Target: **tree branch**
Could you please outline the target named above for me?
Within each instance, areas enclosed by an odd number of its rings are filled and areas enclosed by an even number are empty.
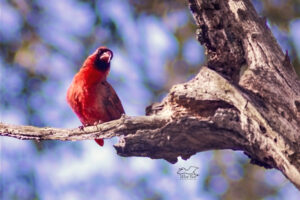
[[[94,139],[99,138],[108,139],[117,136],[126,135],[132,132],[132,130],[140,130],[138,129],[146,130],[150,130],[160,126],[168,120],[158,116],[145,117],[147,116],[130,117],[123,115],[120,119],[116,120],[93,126],[84,127],[80,127],[73,129],[54,128],[48,127],[43,127],[43,128],[31,126],[23,126],[0,123],[0,135],[12,137],[23,140],[60,140],[64,141],[68,140],[73,141]]]
[[[258,16],[249,0],[189,0],[189,5],[197,25],[197,39],[205,46],[208,59],[207,66],[203,66],[197,76],[189,82],[173,86],[168,95],[161,103],[155,103],[146,109],[147,116],[131,117],[124,116],[120,119],[95,126],[87,127],[83,130],[77,129],[67,130],[63,129],[41,128],[0,124],[1,135],[10,136],[22,139],[37,139],[82,140],[86,139],[120,137],[119,143],[115,145],[118,154],[122,156],[143,156],[153,158],[163,158],[172,163],[176,162],[179,155],[185,160],[198,152],[215,149],[224,149],[241,150],[251,158],[251,162],[267,168],[275,168],[279,170],[300,190],[300,82],[289,60],[288,55],[284,55],[263,19]]]

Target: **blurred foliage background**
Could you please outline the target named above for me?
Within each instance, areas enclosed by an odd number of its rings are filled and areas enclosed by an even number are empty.
[[[204,49],[195,39],[195,26],[185,0],[117,0],[105,1],[67,0],[35,1],[17,0],[0,0],[0,120],[7,123],[70,128],[78,127],[80,123],[65,101],[65,93],[74,75],[86,57],[101,45],[105,45],[115,51],[109,81],[114,86],[122,101],[127,115],[143,115],[146,106],[163,98],[173,84],[184,82],[192,78],[205,61]],[[214,151],[199,153],[187,161],[180,160],[174,166],[162,160],[153,160],[146,158],[122,158],[117,156],[111,145],[118,140],[106,141],[104,148],[99,148],[94,141],[71,142],[49,141],[42,142],[22,141],[10,138],[0,137],[0,199],[34,199],[156,199],[203,199],[213,200],[220,199],[231,200],[254,199],[277,200],[285,199],[294,200],[299,199],[300,192],[276,170],[267,170],[249,164],[248,158],[240,152],[226,151]],[[288,50],[296,71],[300,75],[300,0],[254,0],[253,2],[258,12],[267,18],[270,28],[284,51]],[[196,180],[180,180],[177,172],[179,167],[197,166],[199,175]]]

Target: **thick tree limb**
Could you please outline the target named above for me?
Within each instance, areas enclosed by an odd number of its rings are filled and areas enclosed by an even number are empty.
[[[21,139],[45,139],[78,140],[99,138],[122,137],[115,147],[119,155],[126,156],[143,156],[153,158],[163,158],[173,163],[177,161],[177,157],[181,156],[186,159],[198,152],[214,149],[222,149],[243,150],[250,158],[253,163],[269,168],[276,168],[280,171],[300,190],[300,81],[290,63],[288,55],[284,55],[264,21],[258,16],[249,0],[189,0],[190,7],[198,27],[197,34],[198,40],[205,46],[208,59],[207,66],[202,67],[198,75],[192,80],[186,83],[173,86],[168,95],[162,102],[151,105],[147,109],[147,116],[137,117],[122,117],[121,119],[95,126],[84,128],[84,131],[77,129],[68,130],[60,129],[11,126],[0,124],[1,135],[11,136]]]

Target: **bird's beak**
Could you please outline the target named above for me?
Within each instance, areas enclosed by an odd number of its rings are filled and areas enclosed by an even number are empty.
[[[100,57],[100,59],[108,63],[111,61],[112,55],[110,51],[107,51],[103,53],[102,54]]]

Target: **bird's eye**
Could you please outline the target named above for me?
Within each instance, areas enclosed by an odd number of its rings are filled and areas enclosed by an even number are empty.
[[[100,55],[104,52],[103,51],[102,49],[99,49],[97,54]]]

